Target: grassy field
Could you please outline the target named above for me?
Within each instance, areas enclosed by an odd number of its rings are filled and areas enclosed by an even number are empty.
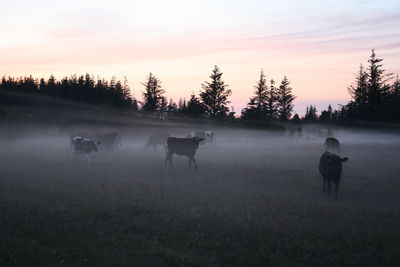
[[[93,164],[90,170],[80,158],[73,158],[69,153],[69,141],[67,132],[26,135],[18,139],[0,139],[0,266],[400,266],[400,138],[394,134],[341,131],[336,132],[343,146],[342,155],[350,158],[345,164],[339,192],[339,201],[322,193],[322,179],[318,172],[318,162],[323,150],[323,138],[316,135],[292,138],[261,131],[230,130],[216,129],[217,146],[199,148],[196,158],[199,168],[197,172],[187,170],[187,159],[175,156],[173,169],[164,168],[165,149],[144,151],[143,147],[150,128],[142,131],[123,131],[123,148],[115,153],[98,152],[92,156]],[[185,135],[188,130],[175,128],[171,132],[179,136]]]

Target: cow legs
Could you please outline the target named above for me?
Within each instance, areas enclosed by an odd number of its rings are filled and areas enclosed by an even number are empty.
[[[338,195],[339,183],[335,183],[335,199],[338,200]]]
[[[327,187],[328,191],[328,195],[330,195],[331,189],[331,181],[328,180],[327,183],[328,189]]]
[[[194,157],[189,157],[189,161],[188,166],[189,164],[189,169],[191,169],[191,163],[193,162],[194,167],[197,172],[197,165],[195,160]]]
[[[169,165],[168,164],[168,162],[171,168],[172,166],[172,154],[168,154],[167,152],[165,162],[165,166]]]
[[[85,157],[88,163],[89,168],[91,168],[91,160],[89,155],[87,154],[85,154]]]
[[[323,191],[325,194],[326,190],[326,183],[327,183],[326,179],[323,179]]]

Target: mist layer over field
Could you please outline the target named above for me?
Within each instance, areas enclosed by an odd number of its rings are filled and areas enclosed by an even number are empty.
[[[233,129],[218,127],[209,128],[171,125],[171,127],[105,128],[91,128],[73,127],[62,129],[37,127],[16,138],[14,133],[3,132],[0,138],[0,235],[0,265],[11,266],[258,266],[392,266],[400,264],[400,179],[400,139],[396,133],[357,131],[335,128],[331,133],[341,141],[341,155],[350,159],[344,163],[338,201],[322,193],[322,179],[318,171],[319,159],[324,150],[323,144],[328,128],[303,127],[301,136],[258,130]],[[182,138],[191,130],[211,130],[215,132],[216,145],[201,145],[196,155],[198,171],[188,170],[186,157],[174,156],[172,169],[164,167],[165,149],[161,147],[145,150],[144,146],[150,133],[163,131]],[[83,156],[71,156],[69,135],[78,132],[94,134],[117,130],[122,138],[122,147],[113,152],[100,151],[92,153],[92,168],[88,167]]]

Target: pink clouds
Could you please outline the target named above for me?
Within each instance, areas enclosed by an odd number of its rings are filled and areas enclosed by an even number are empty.
[[[140,82],[148,72],[152,71],[161,78],[169,96],[174,97],[184,96],[188,97],[192,91],[198,92],[201,82],[207,79],[210,70],[214,64],[220,65],[227,82],[233,89],[232,104],[238,107],[244,107],[250,95],[260,69],[264,68],[269,78],[275,78],[278,83],[285,74],[291,80],[299,103],[327,99],[348,101],[347,89],[360,62],[366,61],[372,48],[376,48],[379,55],[390,54],[390,62],[400,62],[400,41],[399,37],[400,19],[394,11],[383,13],[379,16],[353,16],[345,15],[327,16],[313,15],[302,21],[293,20],[289,23],[276,23],[266,20],[257,24],[241,25],[224,23],[224,28],[207,21],[202,22],[203,17],[197,15],[196,20],[190,20],[189,16],[176,19],[173,13],[164,15],[164,19],[172,20],[172,25],[163,20],[146,22],[141,20],[130,21],[129,16],[119,17],[117,12],[109,14],[80,12],[69,14],[70,20],[38,27],[20,26],[11,28],[18,34],[0,32],[0,36],[7,40],[0,43],[0,73],[10,75],[18,73],[33,74],[43,74],[58,73],[62,75],[83,72],[103,75],[108,78],[112,75],[127,76],[135,89],[141,88]],[[181,21],[186,19],[189,25],[180,25]],[[387,68],[392,69],[399,68],[393,63]],[[200,23],[194,26],[189,23]],[[246,21],[252,22],[252,17]],[[280,22],[279,17],[274,21]]]

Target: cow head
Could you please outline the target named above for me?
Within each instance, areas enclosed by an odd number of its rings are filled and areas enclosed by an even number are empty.
[[[192,139],[195,143],[197,146],[196,146],[198,149],[200,142],[204,140],[203,138],[195,137],[192,138]]]

